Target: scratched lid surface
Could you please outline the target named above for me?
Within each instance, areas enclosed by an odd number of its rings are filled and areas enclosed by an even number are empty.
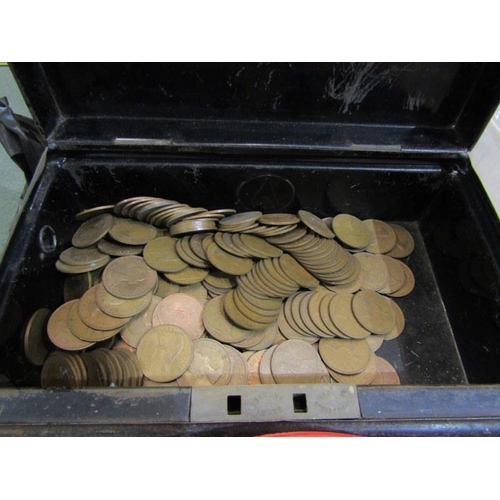
[[[471,149],[500,102],[500,63],[450,63],[115,63],[19,63],[10,65],[28,103],[52,144],[64,148],[88,147],[94,145],[209,150],[279,150],[386,151],[452,152]]]

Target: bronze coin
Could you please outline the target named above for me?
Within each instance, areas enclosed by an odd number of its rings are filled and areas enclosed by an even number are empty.
[[[44,363],[41,374],[41,386],[43,389],[54,388],[64,388],[73,389],[82,387],[81,375],[73,362],[70,354],[56,351],[50,354]]]
[[[156,271],[150,268],[142,257],[136,256],[128,256],[118,258],[111,262],[104,271],[102,277],[102,282],[107,291],[115,297],[126,299],[132,299],[144,296],[156,286],[158,278]]]
[[[133,220],[116,218],[113,225],[109,231],[109,235],[117,242],[127,245],[145,245],[157,237],[157,229],[150,224]]]
[[[371,385],[399,385],[401,384],[399,376],[395,368],[386,360],[378,356],[375,356],[377,370],[377,374],[371,383]]]
[[[362,290],[378,291],[386,286],[389,280],[389,272],[386,264],[380,255],[376,255],[364,252],[353,255],[353,258],[357,260],[359,263],[363,272],[363,282],[361,286]]]
[[[86,291],[94,285],[93,281],[92,276],[89,271],[86,273],[71,275],[65,278],[63,291],[64,301],[66,302],[77,299],[81,298]]]
[[[283,254],[279,259],[279,264],[281,269],[289,278],[300,286],[305,288],[312,289],[316,288],[319,284],[319,281],[292,257],[288,254]]]
[[[230,358],[231,362],[231,375],[230,379],[226,385],[246,385],[248,381],[249,371],[248,364],[246,360],[238,350],[228,345],[223,345]]]
[[[110,261],[110,257],[100,252],[97,248],[92,246],[93,247],[81,248],[71,247],[66,249],[59,255],[59,259],[66,264],[70,265],[85,266],[83,265],[95,264],[97,265],[102,264],[106,265]]]
[[[357,374],[351,375],[346,375],[338,373],[333,370],[329,370],[330,374],[335,381],[339,383],[359,385],[370,385],[375,378],[378,372],[376,360],[376,354],[371,353],[370,359],[368,364],[366,368],[361,372]]]
[[[86,349],[95,343],[81,340],[73,334],[68,325],[68,315],[71,308],[78,300],[73,301],[67,302],[57,308],[50,317],[47,326],[47,333],[50,340],[55,346],[68,351],[74,351]]]
[[[395,247],[397,239],[396,234],[390,225],[383,221],[375,219],[365,219],[363,222],[371,233],[371,242],[366,249],[366,252],[373,253],[379,253],[384,254],[389,252]]]
[[[30,363],[36,366],[42,366],[47,357],[52,349],[47,337],[47,324],[52,311],[46,308],[41,308],[34,312],[31,316],[24,330],[23,337],[23,342],[24,352],[26,357]]]
[[[397,238],[396,243],[393,249],[386,254],[389,256],[395,258],[404,258],[409,256],[414,250],[415,243],[413,237],[409,231],[400,225],[394,224],[389,223],[389,226],[393,229],[395,233]]]
[[[321,383],[325,376],[326,369],[316,349],[306,342],[298,339],[292,339],[282,343],[277,347],[272,356],[271,363],[272,375],[278,384],[313,383]]]
[[[388,334],[384,335],[384,340],[391,340],[397,338],[404,331],[405,325],[405,318],[403,312],[400,307],[395,301],[391,300],[391,306],[394,312],[395,318],[395,323],[394,327]]]
[[[174,325],[183,329],[192,341],[200,338],[204,331],[204,327],[202,315],[203,313],[203,306],[197,299],[185,294],[177,293],[166,297],[159,302],[154,311],[153,316],[153,327],[161,325]]]
[[[397,298],[405,296],[412,292],[415,286],[415,278],[413,273],[409,266],[402,262],[398,261],[399,265],[403,270],[405,277],[405,281],[402,287],[394,293],[388,294],[391,297]]]
[[[261,385],[262,383],[260,376],[260,366],[261,362],[266,350],[259,350],[249,357],[247,361],[249,372],[248,381],[248,385]]]
[[[341,242],[350,247],[356,249],[364,249],[371,243],[371,234],[368,228],[361,220],[354,216],[347,214],[339,214],[333,218],[332,223],[333,232]]]
[[[335,236],[333,232],[329,228],[320,218],[313,214],[307,211],[303,210],[299,210],[297,214],[301,221],[305,225],[314,232],[325,238],[329,239],[333,239]]]
[[[105,236],[110,230],[114,223],[114,218],[112,214],[107,213],[105,214],[98,215],[87,220],[77,229],[72,238],[72,244],[74,247],[83,248],[91,246],[95,244]]]
[[[240,275],[248,273],[251,269],[253,265],[253,259],[238,257],[223,250],[217,245],[214,243],[207,248],[207,258],[214,267],[227,274],[234,275]]]
[[[364,327],[358,320],[353,311],[353,304],[354,296],[350,294],[336,294],[332,299],[330,305],[330,317],[341,332],[352,339],[362,339],[366,338],[370,335],[371,331]]]
[[[67,274],[82,274],[100,269],[106,265],[110,260],[109,255],[107,261],[102,261],[99,263],[92,263],[84,265],[69,265],[65,263],[60,260],[57,260],[55,266],[58,271]]]
[[[229,320],[224,310],[224,296],[220,296],[208,301],[204,308],[202,317],[204,326],[209,333],[218,341],[228,343],[234,343],[239,342],[251,336],[253,334],[248,330],[239,328]]]
[[[153,328],[146,333],[141,339],[137,348],[137,358],[140,364],[143,374],[149,379],[158,382],[168,382],[177,379],[187,370],[193,359],[194,349],[193,343],[189,336],[182,328],[172,325],[161,325]]]
[[[387,269],[388,273],[388,278],[387,282],[384,287],[377,291],[380,293],[387,294],[389,295],[396,292],[402,288],[406,280],[405,273],[403,267],[399,261],[393,258],[386,255],[380,255]]]
[[[271,214],[265,214],[261,216],[258,220],[259,223],[274,226],[283,226],[289,225],[296,224],[300,222],[300,218],[293,214],[281,213],[273,213]]]
[[[395,315],[390,299],[372,291],[360,291],[354,297],[352,301],[352,309],[356,318],[363,327],[375,334],[385,335],[393,329],[395,324]]]
[[[107,214],[107,213],[111,214],[113,213],[114,205],[106,205],[104,206],[95,207],[88,209],[84,210],[75,215],[75,220],[81,222],[85,221],[89,219],[98,215]]]
[[[120,328],[109,330],[102,330],[94,329],[85,324],[80,317],[78,310],[80,305],[76,302],[71,308],[68,314],[68,326],[73,334],[80,339],[89,342],[100,342],[114,337],[120,330]]]
[[[231,359],[224,346],[215,340],[207,339],[198,339],[193,342],[194,350],[193,359],[189,367],[183,375],[178,378],[178,382],[181,387],[202,386],[227,385],[231,378]]]
[[[251,212],[238,213],[226,217],[219,222],[219,228],[225,228],[238,227],[238,226],[251,224],[257,221],[263,214],[259,211],[249,211]]]
[[[100,252],[110,256],[116,257],[120,257],[130,255],[140,255],[143,250],[143,245],[124,245],[103,239],[97,243],[97,247]]]
[[[93,330],[104,330],[102,331],[119,329],[129,321],[130,317],[120,318],[111,316],[107,314],[98,306],[96,298],[97,288],[101,285],[95,285],[86,292],[78,302],[78,315],[83,322]]]
[[[321,339],[319,342],[319,353],[324,363],[331,369],[339,373],[346,375],[353,375],[359,373],[365,369],[369,362],[372,351],[366,340],[350,340],[329,338],[331,339]]]
[[[130,318],[140,313],[148,307],[153,297],[153,290],[152,290],[143,296],[133,299],[124,299],[118,298],[109,293],[103,285],[99,284],[96,289],[96,300],[97,304],[102,311],[108,315],[120,318]]]
[[[261,361],[259,367],[259,372],[260,380],[262,384],[275,384],[277,383],[272,374],[271,363],[272,356],[274,352],[278,346],[274,345],[265,351],[264,355],[262,356]],[[283,340],[284,341],[288,340],[285,337]]]
[[[156,307],[162,299],[157,296],[153,296],[150,304],[147,309],[130,320],[120,331],[120,335],[125,342],[135,348],[136,348],[143,335],[153,327],[153,314]]]
[[[187,268],[177,272],[173,273],[165,273],[165,277],[172,282],[181,285],[193,285],[202,282],[209,274],[208,270],[198,268],[189,266]]]

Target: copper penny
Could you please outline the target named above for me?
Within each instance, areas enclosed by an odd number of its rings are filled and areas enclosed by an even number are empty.
[[[413,237],[409,231],[403,227],[399,225],[395,224],[388,224],[394,230],[397,239],[396,244],[392,250],[387,253],[390,257],[397,258],[403,258],[407,257],[414,251],[415,243]]]
[[[31,316],[24,330],[23,337],[23,342],[24,352],[29,362],[36,366],[42,366],[44,362],[51,350],[51,346],[46,334],[48,321],[52,311],[46,308],[41,308],[34,312]]]
[[[332,338],[330,339],[321,339],[319,343],[319,354],[326,365],[331,369],[339,373],[347,375],[351,375],[362,372],[368,365],[372,351],[366,340],[356,340],[336,339]]]
[[[350,294],[343,294],[335,294],[330,303],[330,317],[340,331],[345,335],[353,339],[362,339],[366,338],[370,335],[371,331],[364,327],[358,320],[353,311],[353,304],[354,296]]]
[[[248,381],[249,371],[248,364],[246,360],[238,350],[228,345],[224,345],[224,347],[229,356],[231,360],[231,376],[229,381],[227,385],[246,385]]]
[[[143,335],[153,327],[153,314],[156,307],[163,298],[157,296],[153,296],[150,305],[141,313],[131,319],[120,331],[120,335],[126,343],[136,348]]]
[[[114,240],[127,245],[145,245],[157,236],[157,229],[150,224],[143,222],[135,221],[127,219],[119,219],[117,218],[109,231],[109,234]]]
[[[375,356],[376,361],[377,373],[375,377],[371,383],[371,385],[399,385],[401,384],[399,376],[395,368],[386,360],[378,356]]]
[[[352,309],[356,318],[363,327],[375,334],[385,335],[393,329],[395,324],[395,315],[390,299],[372,291],[360,291],[354,297],[352,301]]]
[[[74,303],[68,314],[68,325],[73,334],[82,340],[89,342],[100,342],[114,337],[120,330],[120,328],[109,330],[102,330],[94,329],[85,324],[81,319],[78,311],[79,307],[79,303]]]
[[[335,234],[340,241],[351,248],[358,249],[364,249],[371,243],[371,234],[368,228],[361,220],[354,216],[347,214],[339,214],[332,219],[332,227]]]
[[[369,362],[366,368],[361,372],[357,374],[351,375],[346,375],[338,373],[333,370],[329,370],[330,374],[335,381],[341,383],[359,385],[368,385],[372,383],[378,372],[376,360],[376,354],[371,353]]]
[[[404,314],[399,305],[395,301],[391,300],[391,306],[394,312],[395,318],[395,326],[388,334],[384,335],[384,340],[391,340],[397,338],[404,331],[405,323],[405,319]]]
[[[141,339],[137,348],[137,355],[143,374],[149,379],[158,382],[168,382],[176,379],[182,375],[188,368],[193,358],[194,350],[193,343],[187,334],[182,328],[172,325],[161,325],[153,328],[146,333]]]
[[[405,277],[405,281],[402,287],[394,293],[388,294],[391,297],[397,298],[405,296],[411,293],[415,286],[415,278],[413,273],[409,266],[402,262],[397,261],[399,265],[403,270]]]
[[[96,342],[89,342],[81,340],[73,334],[68,325],[68,315],[71,308],[79,300],[74,300],[65,303],[53,312],[49,319],[47,326],[47,330],[48,336],[52,343],[57,347],[64,350],[73,351],[81,350],[91,346]]]
[[[101,285],[94,285],[79,299],[78,308],[78,314],[83,322],[92,329],[99,330],[112,330],[120,328],[128,322],[130,318],[129,317],[121,318],[114,317],[107,314],[98,306],[96,298],[97,288]]]
[[[72,238],[72,244],[74,247],[83,248],[88,247],[95,244],[105,236],[110,230],[114,222],[114,216],[108,213],[98,215],[87,220],[77,229]]]
[[[167,296],[161,300],[154,310],[153,317],[153,326],[166,325],[175,325],[183,329],[192,340],[199,339],[204,331],[204,327],[202,315],[203,313],[203,305],[196,299],[186,294],[178,293]]]
[[[108,264],[102,275],[102,283],[108,292],[116,297],[126,299],[132,299],[144,296],[156,286],[158,278],[156,271],[150,268],[141,256],[127,256],[118,258]]]
[[[298,339],[292,339],[284,342],[277,347],[272,356],[271,363],[272,373],[275,380],[280,384],[307,383],[321,383],[325,376],[326,369],[316,349],[306,342]]]
[[[178,382],[181,387],[227,385],[231,378],[231,359],[224,346],[215,340],[207,339],[198,339],[193,342],[194,350],[193,359],[189,367],[180,378],[179,376]]]
[[[258,220],[259,223],[274,226],[283,226],[289,225],[296,224],[300,222],[300,218],[293,214],[283,213],[272,213],[270,214],[265,214],[261,216]]]
[[[152,290],[143,296],[133,299],[123,299],[116,297],[109,293],[103,285],[99,284],[96,289],[96,300],[97,304],[102,311],[108,315],[120,318],[129,318],[140,313],[148,307],[153,296],[153,290]]]
[[[249,370],[248,385],[261,385],[262,383],[260,376],[260,368],[261,362],[266,351],[267,350],[259,350],[249,357],[247,361]]]
[[[305,225],[314,232],[325,238],[329,239],[333,239],[335,236],[333,232],[329,228],[320,218],[313,214],[307,211],[303,210],[299,210],[297,215],[303,223]]]
[[[376,219],[365,219],[363,222],[371,233],[371,242],[366,249],[367,252],[374,253],[380,253],[384,254],[390,251],[395,247],[397,239],[396,234],[390,225],[383,221]]]

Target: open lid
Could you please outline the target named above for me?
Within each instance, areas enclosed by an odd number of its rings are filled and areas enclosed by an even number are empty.
[[[500,101],[500,64],[489,63],[112,63],[15,63],[11,67],[34,117],[39,121],[52,147],[70,148],[124,145],[158,146],[194,150],[315,150],[456,153],[470,150],[481,134]]]

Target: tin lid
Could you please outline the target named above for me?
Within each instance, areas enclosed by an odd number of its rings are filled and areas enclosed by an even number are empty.
[[[42,127],[52,147],[65,148],[130,146],[135,147],[156,147],[195,151],[360,151],[453,153],[469,151],[480,136],[500,101],[500,63],[449,63],[86,63],[19,63],[10,65],[31,110]]]

